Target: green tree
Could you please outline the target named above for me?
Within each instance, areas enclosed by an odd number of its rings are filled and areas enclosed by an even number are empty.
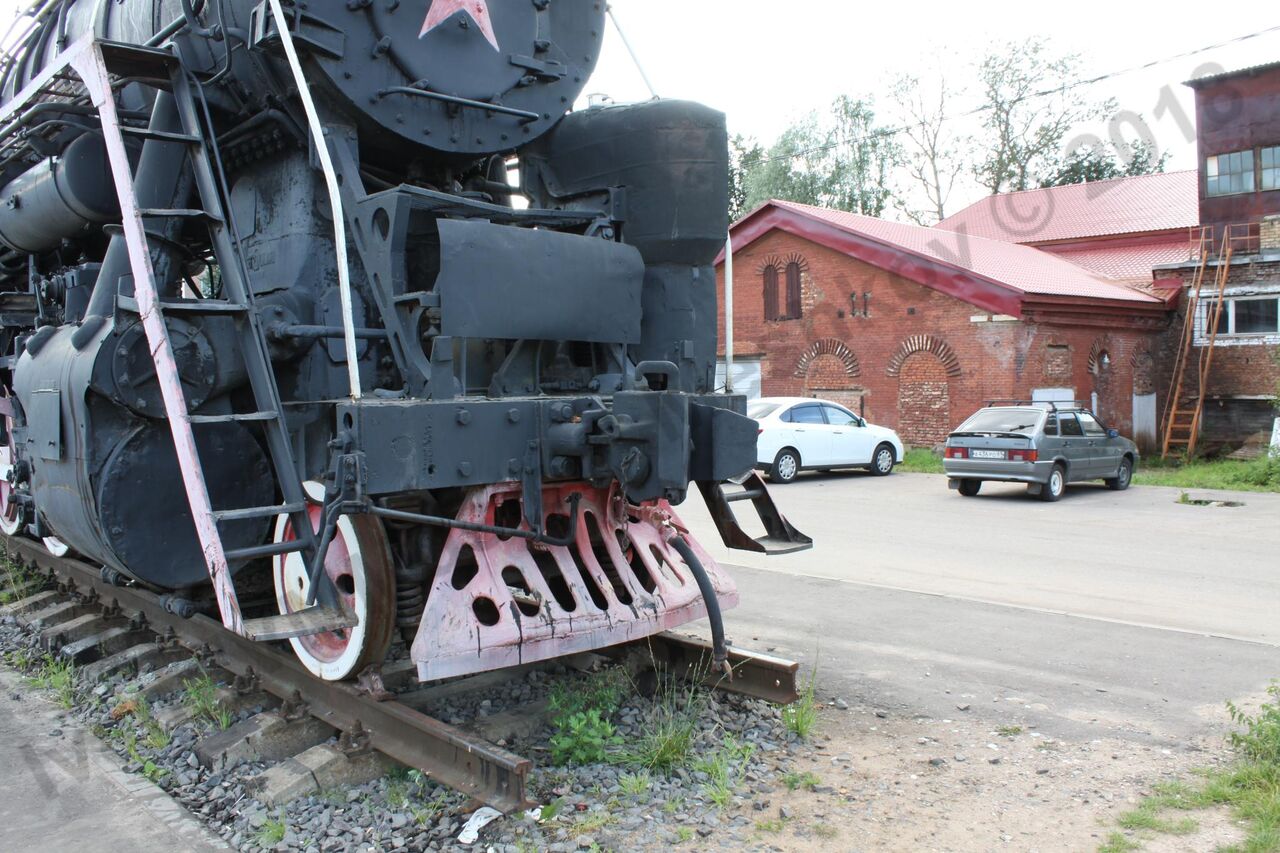
[[[765,151],[754,138],[744,136],[736,133],[729,141],[729,207],[730,221],[735,222],[751,209],[748,205],[747,176],[749,170],[759,164],[765,155]]]
[[[1081,123],[1101,116],[1112,110],[1113,104],[1092,102],[1085,98],[1081,89],[1072,85],[1079,75],[1080,62],[1078,55],[1054,56],[1043,39],[1033,39],[1023,43],[1009,43],[987,54],[979,64],[978,73],[984,135],[978,140],[979,148],[986,153],[974,166],[974,175],[992,194],[1028,189],[1057,170],[1067,133]]]
[[[1159,154],[1153,144],[1140,140],[1127,144],[1124,151],[1120,151],[1113,145],[1093,140],[1080,145],[1067,153],[1053,172],[1041,178],[1039,186],[1044,187],[1057,186],[1164,172],[1169,157],[1168,152]]]
[[[891,196],[889,176],[901,156],[892,131],[876,125],[873,108],[865,101],[841,95],[826,114],[811,113],[787,128],[757,162],[747,162],[744,174],[744,208],[748,210],[768,199],[776,198],[875,216],[880,216]]]

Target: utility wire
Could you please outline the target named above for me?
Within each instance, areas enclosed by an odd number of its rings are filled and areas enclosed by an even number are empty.
[[[1091,85],[1134,72],[1151,68],[1265,35],[1280,30],[1280,24],[1209,45],[1093,77],[1074,81],[1057,87],[1028,93],[1012,100],[1012,104],[1035,98],[1046,97],[1084,86]],[[845,142],[836,142],[786,154],[745,160],[744,164],[758,165],[783,160],[789,160],[840,147]],[[929,121],[919,121],[898,126],[877,129],[870,135],[857,138],[854,142],[861,142],[871,138],[880,138],[897,135],[913,128],[925,126]],[[983,105],[967,111],[938,119],[939,123],[973,116],[993,109],[993,105]]]

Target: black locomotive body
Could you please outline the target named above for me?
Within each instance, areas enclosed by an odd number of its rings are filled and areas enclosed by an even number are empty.
[[[756,542],[734,525],[721,482],[751,472],[756,431],[740,397],[716,393],[716,256],[727,228],[727,147],[723,116],[697,104],[670,100],[569,111],[598,58],[606,15],[600,0],[210,0],[55,0],[38,8],[4,68],[0,125],[0,277],[5,429],[0,527],[83,555],[125,578],[219,610],[225,625],[259,639],[287,639],[317,676],[342,679],[380,661],[399,628],[424,679],[458,674],[636,639],[734,603],[733,584],[682,530],[671,508],[698,482],[730,546],[781,551],[808,543],[778,516],[757,477],[746,486],[768,534]],[[274,589],[272,617],[239,619],[236,590]],[[102,66],[113,111],[95,99],[86,61]]]

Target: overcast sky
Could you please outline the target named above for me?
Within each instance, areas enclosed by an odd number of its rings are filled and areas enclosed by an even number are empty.
[[[1280,25],[1280,8],[1273,2],[1238,0],[1230,4],[1124,3],[944,2],[870,3],[853,0],[611,0],[615,12],[660,97],[696,99],[727,112],[730,131],[753,136],[768,144],[789,122],[845,93],[874,100],[888,125],[895,122],[886,92],[889,82],[906,71],[925,78],[942,73],[954,87],[972,86],[975,61],[993,44],[1047,35],[1057,52],[1081,54],[1086,77],[1166,59]],[[1161,150],[1171,152],[1170,170],[1195,167],[1194,140],[1184,129],[1187,116],[1193,116],[1190,90],[1182,84],[1207,62],[1231,70],[1280,59],[1280,29],[1091,85],[1087,94],[1098,99],[1115,98],[1120,108],[1144,115]],[[609,25],[601,61],[585,93],[605,93],[620,102],[647,98],[649,93],[615,30]],[[952,212],[981,196],[982,190],[971,184],[959,189],[948,207]],[[17,5],[16,0],[0,0],[0,19],[7,25]],[[1105,121],[1096,127],[1078,129],[1106,134]],[[960,111],[973,106],[971,100],[960,100]]]
[[[872,98],[891,124],[888,83],[905,71],[925,78],[941,72],[956,87],[972,86],[975,63],[991,45],[1045,35],[1059,53],[1080,53],[1085,77],[1131,68],[1280,26],[1280,8],[1273,2],[1234,2],[1229,4],[1137,3],[932,2],[882,3],[827,0],[611,0],[616,15],[659,96],[697,99],[727,112],[730,130],[770,142],[793,120],[843,94]],[[1086,93],[1100,100],[1115,98],[1119,109],[1140,113],[1150,125],[1159,148],[1170,152],[1169,170],[1195,168],[1194,139],[1181,128],[1175,103],[1194,121],[1191,90],[1181,84],[1206,63],[1234,69],[1280,59],[1279,30],[1090,85]],[[605,93],[621,101],[649,97],[645,85],[613,28],[609,26],[601,61],[586,91]],[[951,212],[980,197],[984,191],[972,184],[958,190],[947,209]],[[1107,135],[1105,121],[1095,127],[1078,129]]]

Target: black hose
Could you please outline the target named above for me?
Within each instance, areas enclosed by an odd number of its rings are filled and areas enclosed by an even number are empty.
[[[732,668],[728,662],[728,653],[721,611],[715,591],[705,569],[686,541],[677,534],[672,534],[666,542],[679,554],[693,574],[703,598],[712,632],[713,664],[715,670],[732,681]]]

